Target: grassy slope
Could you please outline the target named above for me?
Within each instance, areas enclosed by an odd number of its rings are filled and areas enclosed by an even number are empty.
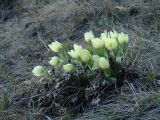
[[[114,1],[105,3],[104,1],[96,0],[88,2],[68,2],[64,1],[60,2],[54,2],[50,1],[46,2],[42,0],[37,3],[34,0],[14,5],[12,12],[13,11],[18,14],[0,23],[0,62],[1,60],[0,69],[0,100],[3,101],[3,109],[8,107],[7,97],[3,96],[9,96],[10,106],[8,110],[0,110],[3,118],[19,119],[17,118],[25,119],[34,117],[41,111],[33,107],[23,108],[21,101],[15,102],[15,100],[23,98],[37,95],[42,86],[37,83],[38,79],[33,77],[30,72],[34,65],[42,64],[43,65],[48,66],[47,61],[50,54],[47,50],[46,45],[55,39],[62,41],[70,40],[73,42],[78,41],[82,41],[83,34],[85,31],[92,30],[96,33],[102,32],[104,29],[113,28],[119,31],[123,31],[129,34],[131,40],[129,49],[130,48],[131,53],[128,61],[133,61],[131,66],[138,70],[141,73],[146,74],[145,79],[144,76],[139,80],[135,80],[137,85],[127,82],[118,93],[119,95],[110,98],[106,100],[99,106],[85,114],[80,115],[78,119],[103,119],[101,120],[110,119],[155,119],[159,118],[160,103],[158,95],[160,96],[158,87],[149,83],[154,80],[160,70],[160,59],[159,55],[160,51],[160,36],[159,32],[160,28],[160,3],[156,0],[135,0],[131,1],[125,0],[118,2]],[[6,10],[1,12],[2,20],[6,15]],[[68,114],[61,117],[69,120]],[[140,84],[143,80],[148,81],[144,84]]]

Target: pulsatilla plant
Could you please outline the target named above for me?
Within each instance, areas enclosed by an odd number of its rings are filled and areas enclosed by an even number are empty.
[[[53,56],[49,61],[49,64],[56,68],[56,67],[60,69],[65,73],[74,74],[78,75],[78,69],[81,68],[85,74],[86,70],[90,72],[91,73],[95,73],[98,71],[100,72],[107,78],[113,77],[116,78],[118,74],[118,67],[123,64],[124,64],[126,58],[126,54],[128,46],[129,39],[128,35],[123,33],[119,33],[114,30],[109,32],[105,31],[98,37],[95,36],[92,31],[86,32],[84,35],[84,39],[86,43],[87,41],[87,45],[85,48],[80,45],[76,44],[73,45],[73,49],[69,51],[67,51],[63,44],[57,41],[53,42],[52,43],[48,45],[52,52],[53,51],[56,55],[57,56]],[[36,76],[41,77],[45,77],[51,79],[53,77],[52,73],[47,71],[44,67],[40,66],[36,66],[32,71],[32,73]]]

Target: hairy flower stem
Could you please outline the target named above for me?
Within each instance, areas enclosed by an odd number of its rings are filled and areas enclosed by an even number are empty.
[[[88,44],[88,49],[91,54],[93,54],[94,50],[92,46],[92,43],[90,41]]]
[[[109,69],[104,69],[103,71],[104,73],[107,78],[110,77],[111,74],[111,70]]]
[[[128,45],[129,44],[125,43],[122,48],[123,55],[124,63],[126,63],[126,57],[128,46]]]
[[[68,63],[68,57],[65,49],[62,49],[59,54],[60,58],[62,59],[65,64]]]
[[[105,52],[105,48],[101,48],[96,50],[96,54],[99,56],[104,56]]]
[[[52,78],[52,76],[49,72],[47,75],[47,79],[51,80]]]
[[[45,71],[42,76],[43,77],[50,80],[52,79],[52,75],[49,71]]]
[[[116,59],[118,55],[119,49],[119,47],[113,51],[114,56],[114,60],[116,63]]]

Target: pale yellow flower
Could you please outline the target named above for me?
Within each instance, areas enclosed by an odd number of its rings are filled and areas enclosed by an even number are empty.
[[[92,69],[98,69],[99,67],[99,62],[100,56],[96,55],[93,55],[92,58],[94,63]]]
[[[100,35],[101,41],[102,39],[105,43],[107,39],[107,31],[103,32],[105,33],[101,33],[101,37]]]
[[[83,52],[83,50],[82,46],[75,44],[74,45],[74,50],[71,50],[67,53],[73,58],[78,59]]]
[[[119,44],[128,43],[129,39],[128,35],[121,32],[118,37],[118,40]]]
[[[32,73],[36,76],[40,77],[41,76],[45,76],[43,75],[47,72],[46,71],[42,66],[38,66],[34,67],[34,69],[32,71]]]
[[[73,58],[78,59],[79,57],[79,56],[78,52],[74,51],[75,50],[71,50],[67,53]]]
[[[95,49],[103,48],[104,46],[104,41],[98,38],[94,38],[93,40],[92,38],[92,44]]]
[[[52,42],[52,43],[48,45],[51,50],[55,52],[60,52],[60,51],[62,48],[62,44],[60,42],[56,41],[54,42]]]
[[[111,38],[107,38],[107,41],[105,43],[106,48],[111,51],[117,48],[118,47],[118,43],[116,39]]]
[[[99,64],[100,68],[104,69],[108,69],[110,66],[109,62],[106,58],[102,57],[99,59]]]
[[[74,43],[74,47],[75,53],[76,51],[79,56],[83,53],[83,49],[82,46],[75,44]]]
[[[74,70],[74,65],[72,64],[65,64],[67,65],[63,65],[63,70],[66,72],[73,72]]]
[[[92,59],[92,55],[91,54],[88,50],[84,49],[84,50],[81,56],[80,56],[83,62],[87,62]]]
[[[50,64],[54,66],[58,66],[60,62],[60,61],[59,57],[55,56],[54,57],[53,56],[49,62]]]
[[[93,38],[94,40],[94,36],[92,31],[88,32],[87,31],[84,35],[84,38],[86,42],[90,42]]]
[[[113,33],[111,30],[109,33],[110,37],[114,39],[117,39],[118,38],[118,34],[114,29]]]

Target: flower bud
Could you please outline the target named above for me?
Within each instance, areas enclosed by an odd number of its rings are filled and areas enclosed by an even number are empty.
[[[109,33],[110,37],[114,39],[117,39],[118,38],[118,34],[114,29],[113,33],[111,30]]]
[[[105,43],[106,48],[111,51],[117,48],[118,47],[118,43],[116,39],[111,38],[107,38],[107,41]]]
[[[103,32],[105,33],[101,33],[101,38],[100,36],[101,39],[101,41],[102,39],[105,43],[107,39],[107,31]]]
[[[74,67],[73,64],[65,64],[67,65],[63,65],[63,70],[66,72],[73,72],[74,71]]]
[[[91,54],[88,50],[84,49],[84,50],[81,56],[80,56],[83,62],[87,62],[92,59],[92,55]]]
[[[54,58],[53,56],[49,62],[50,64],[54,66],[58,66],[60,62],[60,59],[56,56],[54,56]]]
[[[41,66],[36,66],[32,71],[32,73],[36,76],[41,77],[39,76],[44,76],[46,72],[46,70]]]
[[[78,59],[79,57],[79,56],[78,52],[74,51],[75,50],[71,50],[67,53],[73,58]]]
[[[95,49],[103,48],[104,44],[104,41],[98,38],[94,38],[92,41],[92,44]]]
[[[108,69],[110,66],[109,62],[106,58],[102,57],[99,59],[99,64],[100,68],[104,69]]]
[[[56,41],[54,42],[52,42],[52,43],[48,45],[51,50],[55,52],[60,52],[60,51],[62,48],[62,44],[60,42]]]
[[[94,40],[94,36],[92,31],[88,32],[87,31],[84,35],[84,38],[86,42],[90,42],[93,38]]]
[[[74,43],[74,47],[75,53],[76,51],[79,56],[83,53],[83,49],[82,46],[75,44]]]
[[[119,44],[128,43],[129,39],[128,35],[123,33],[120,33],[118,37],[118,40]]]

